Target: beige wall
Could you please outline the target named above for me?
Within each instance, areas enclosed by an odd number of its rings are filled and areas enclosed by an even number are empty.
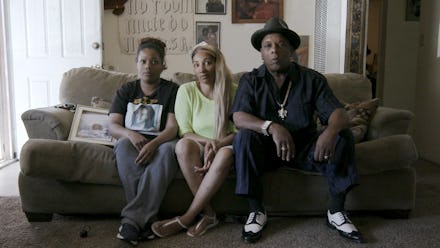
[[[386,34],[384,50],[385,55],[384,68],[383,94],[382,101],[384,106],[391,107],[401,108],[414,111],[415,107],[415,96],[417,67],[419,36],[419,22],[411,22],[405,21],[406,0],[388,0],[386,23]]]
[[[265,24],[231,24],[231,1],[227,1],[227,8],[226,15],[206,15],[194,14],[194,21],[212,21],[221,23],[221,30],[220,39],[221,49],[232,72],[248,71],[255,67],[258,67],[262,62],[260,54],[251,47],[250,38],[253,32],[263,27]],[[118,17],[112,14],[110,9],[104,12],[103,31],[103,40],[104,44],[103,63],[106,69],[113,67],[114,70],[135,73],[134,55],[129,56],[120,52],[118,37]],[[314,40],[313,40],[315,21],[315,1],[305,0],[290,0],[284,2],[284,19],[291,29],[295,30],[300,35],[306,35],[310,37],[309,42],[309,66],[313,67],[313,60]],[[344,16],[340,13],[344,0],[331,0],[328,4],[331,18],[328,18],[328,28],[327,45],[329,48],[326,55],[327,60],[327,72],[340,72],[343,68],[343,54],[344,50],[341,44],[345,39],[341,38],[341,32],[345,33],[345,29],[341,28],[341,22]],[[167,55],[168,70],[163,73],[163,77],[168,78],[174,72],[192,72],[192,67],[190,61],[189,54],[181,55]],[[341,18],[332,18],[336,15]]]
[[[415,106],[416,119],[414,127],[415,132],[414,136],[419,153],[422,158],[435,162],[440,164],[440,72],[440,58],[437,56],[440,17],[440,1],[436,0],[423,0],[421,13],[420,32],[423,37],[423,44],[420,48],[418,64],[417,85],[415,90],[416,108]]]
[[[210,21],[221,22],[221,49],[232,72],[237,72],[245,70],[249,70],[260,65],[262,61],[258,52],[254,50],[250,43],[250,38],[253,32],[260,28],[265,24],[231,24],[231,1],[227,1],[227,8],[226,15],[206,15],[194,14],[194,21]],[[115,70],[125,72],[135,72],[134,56],[130,56],[122,54],[119,49],[118,36],[118,17],[112,14],[110,9],[104,12],[103,36],[104,48],[103,63],[106,69],[113,65]],[[314,11],[315,6],[314,1],[294,0],[284,1],[284,6],[285,20],[288,24],[290,28],[294,29],[299,35],[308,35],[312,37],[314,30]],[[174,72],[192,72],[192,67],[188,53],[181,55],[168,55],[167,58],[168,69],[163,74],[164,77],[168,77]],[[313,40],[309,40],[310,47],[309,51],[313,51]],[[309,60],[313,60],[313,56],[309,56]]]

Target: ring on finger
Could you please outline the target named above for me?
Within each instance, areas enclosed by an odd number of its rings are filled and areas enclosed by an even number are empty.
[[[283,151],[287,150],[288,149],[284,146],[282,146],[281,149]]]
[[[330,157],[328,155],[324,155],[324,159],[328,160],[327,159]]]

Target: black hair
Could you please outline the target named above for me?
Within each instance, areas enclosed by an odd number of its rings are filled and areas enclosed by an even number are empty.
[[[161,59],[164,64],[165,64],[165,51],[166,45],[162,40],[155,38],[150,37],[146,37],[141,39],[136,53],[136,61],[138,60],[139,54],[143,49],[147,48],[152,49],[158,52]]]

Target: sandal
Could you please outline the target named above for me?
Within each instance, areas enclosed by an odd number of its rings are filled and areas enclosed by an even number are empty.
[[[194,225],[189,228],[187,232],[187,235],[191,237],[196,237],[201,236],[208,230],[216,226],[219,222],[215,215],[213,216],[203,215],[201,219]]]
[[[151,228],[155,235],[162,238],[171,236],[176,234],[185,229],[189,228],[183,224],[180,220],[179,217],[174,217],[176,218],[161,221],[157,221],[152,224]]]

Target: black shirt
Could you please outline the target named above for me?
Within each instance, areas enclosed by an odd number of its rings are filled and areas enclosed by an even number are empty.
[[[264,120],[270,120],[280,124],[287,128],[293,136],[296,145],[305,145],[311,138],[315,137],[317,132],[314,114],[316,113],[322,124],[326,125],[331,114],[335,109],[343,107],[342,105],[334,95],[327,83],[326,78],[320,73],[292,62],[288,71],[287,76],[280,90],[276,85],[274,79],[267,69],[265,65],[243,75],[241,78],[232,109],[232,113],[240,111],[248,113]],[[292,85],[287,100],[285,108],[287,111],[287,117],[283,120],[278,116],[278,111],[280,107],[277,103],[282,103],[286,94],[290,80],[292,80]]]
[[[109,113],[117,113],[121,114],[125,117],[127,110],[127,106],[129,102],[136,104],[142,103],[145,104],[159,104],[163,105],[162,113],[161,118],[160,131],[162,131],[165,127],[168,113],[174,113],[174,107],[178,86],[178,85],[172,82],[162,79],[158,87],[154,93],[148,96],[144,95],[140,83],[139,78],[138,80],[126,83],[119,88],[113,100]]]

